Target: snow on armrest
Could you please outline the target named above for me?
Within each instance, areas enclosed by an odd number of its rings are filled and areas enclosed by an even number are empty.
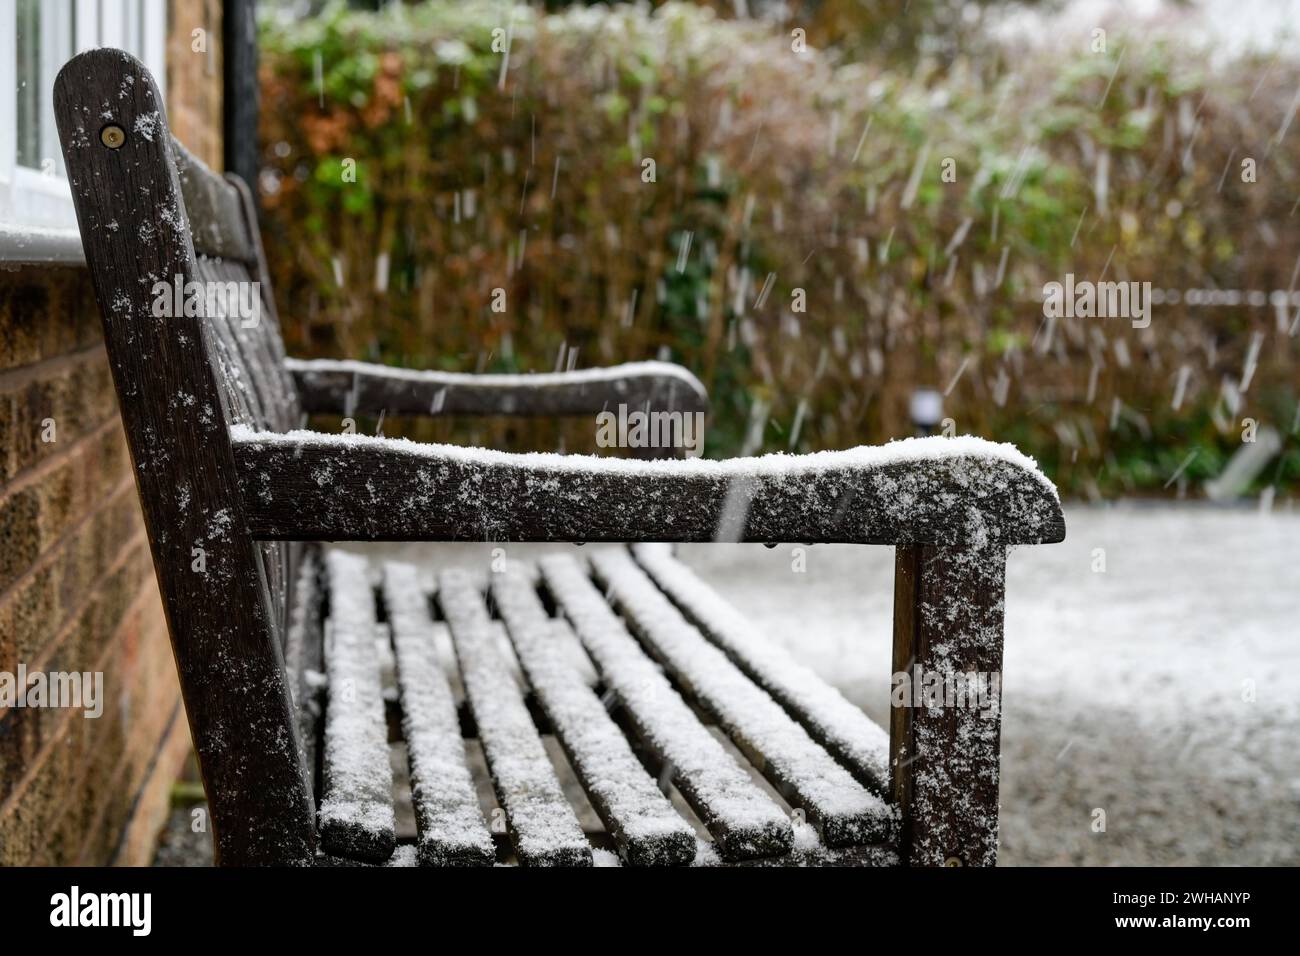
[[[416,370],[355,361],[289,359],[285,363],[298,386],[307,412],[346,414],[381,410],[400,415],[520,415],[551,416],[595,413],[624,404],[633,409],[670,409],[682,411],[705,411],[708,407],[707,393],[701,382],[683,367],[667,362],[648,361],[566,372],[517,374],[477,374]]]
[[[1044,543],[1063,540],[1065,531],[1057,490],[1031,460],[1012,446],[970,437],[909,439],[878,446],[794,456],[781,454],[718,461],[701,459],[651,461],[542,453],[519,454],[387,438],[307,432],[269,433],[236,426],[230,430],[250,527],[255,538],[323,540],[672,541],[781,541],[889,544]]]

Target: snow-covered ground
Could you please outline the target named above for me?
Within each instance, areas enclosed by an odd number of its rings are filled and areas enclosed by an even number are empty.
[[[1022,4],[995,15],[994,33],[1010,43],[1040,44],[1052,38],[1066,42],[1072,37],[1089,37],[1096,26],[1118,32],[1124,39],[1140,37],[1147,40],[1172,36],[1206,51],[1213,57],[1225,58],[1252,52],[1265,54],[1295,47],[1300,40],[1300,0],[1154,0],[1070,0],[1065,5]]]
[[[1002,864],[1300,864],[1300,516],[1184,506],[1068,508],[1066,543],[1015,550],[1009,562],[1004,690]],[[682,547],[680,554],[768,633],[882,722],[887,716],[892,550],[823,545],[805,549],[806,572],[792,572],[792,546],[711,545]],[[1092,831],[1096,809],[1105,810],[1105,832]],[[1098,548],[1104,551],[1105,571],[1094,571]]]
[[[1105,508],[1068,507],[1066,543],[1016,549],[1009,564],[1005,663],[1001,864],[1300,864],[1300,513],[1276,510],[1272,515],[1191,505],[1123,505]],[[890,548],[819,545],[803,549],[804,572],[795,572],[794,545],[682,545],[679,554],[767,634],[887,726],[893,569]],[[455,563],[487,569],[492,545],[377,545],[376,553],[434,565]],[[525,561],[560,546],[508,546],[507,557]],[[1093,832],[1097,809],[1105,811],[1105,832]]]

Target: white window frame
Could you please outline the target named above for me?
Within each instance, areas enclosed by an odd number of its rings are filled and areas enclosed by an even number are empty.
[[[102,46],[126,49],[145,62],[165,96],[167,0],[76,0],[41,3],[41,69],[39,102],[42,110],[40,150],[43,162],[52,161],[51,168],[43,170],[17,164],[17,0],[0,0],[0,262],[82,261],[83,257],[70,188],[65,175],[54,121],[52,94],[54,77],[69,55]],[[66,38],[71,34],[74,9],[76,29],[69,54]]]

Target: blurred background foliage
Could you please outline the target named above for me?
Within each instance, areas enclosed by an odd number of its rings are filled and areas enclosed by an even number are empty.
[[[291,352],[463,371],[523,372],[665,357],[695,370],[713,396],[707,455],[842,448],[912,434],[907,398],[917,385],[940,388],[957,431],[1017,443],[1071,495],[1172,494],[1217,475],[1241,442],[1244,417],[1283,435],[1283,449],[1255,483],[1291,493],[1300,483],[1297,390],[1300,312],[1295,238],[1300,187],[1297,61],[1246,56],[1211,66],[1205,52],[1143,36],[1051,36],[1029,48],[993,39],[984,7],[933,0],[829,1],[767,9],[760,3],[578,5],[436,0],[368,11],[327,3],[312,18],[273,13],[262,22],[262,201],[280,310]],[[1179,292],[1179,303],[1155,304],[1147,330],[1120,319],[1043,319],[1041,288],[1070,271],[1080,280],[1144,281]],[[382,423],[385,433],[520,449],[593,450],[593,423],[448,422]],[[1186,301],[1190,290],[1217,290],[1211,304]],[[506,290],[505,312],[491,309],[496,288]],[[1247,158],[1257,181],[1242,181]]]

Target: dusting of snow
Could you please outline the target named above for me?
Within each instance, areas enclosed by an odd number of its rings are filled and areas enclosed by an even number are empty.
[[[396,847],[392,856],[384,865],[388,867],[413,868],[420,864],[416,847],[408,844],[404,844]]]
[[[697,840],[697,852],[692,865],[698,867],[721,866],[723,861],[714,843],[701,840]]]
[[[631,362],[613,366],[558,372],[513,374],[463,373],[409,369],[351,360],[314,359],[310,360],[287,358],[284,365],[290,372],[308,375],[326,375],[341,374],[379,378],[434,386],[451,385],[491,389],[513,386],[545,388],[557,386],[602,383],[639,378],[677,379],[697,394],[704,396],[705,388],[694,375],[681,366],[667,362],[653,361]]]
[[[481,466],[524,465],[560,475],[567,473],[586,474],[602,473],[635,476],[671,473],[723,478],[784,477],[847,468],[877,470],[887,466],[972,459],[987,462],[1003,462],[1034,478],[1059,502],[1055,486],[1042,474],[1034,460],[1009,443],[997,443],[973,436],[907,438],[882,445],[796,455],[778,452],[757,457],[715,460],[701,458],[661,460],[627,459],[585,455],[566,455],[543,452],[515,453],[360,434],[331,434],[301,430],[281,433],[258,431],[244,424],[231,425],[231,441],[244,444],[301,445],[348,450],[354,448],[392,448],[431,459]]]
[[[669,766],[672,779],[714,838],[722,856],[729,860],[784,854],[791,848],[793,837],[787,816],[748,776],[675,691],[659,668],[648,658],[571,555],[545,557],[540,565],[546,585],[640,733]]]
[[[299,430],[282,434],[234,425],[230,433],[245,470],[275,471],[277,454],[309,455],[314,475],[361,491],[335,506],[331,500],[314,499],[323,535],[420,536],[428,522],[459,537],[514,537],[523,532],[591,540],[700,540],[744,537],[755,540],[954,543],[997,539],[1012,542],[1059,540],[1063,530],[1059,502],[1052,484],[1016,448],[971,437],[906,439],[883,446],[801,455],[776,454],[744,459],[643,460],[541,453],[518,454],[359,435],[329,435]]]
[[[593,555],[592,565],[610,600],[686,689],[708,709],[745,753],[759,755],[758,766],[817,827],[826,845],[836,847],[890,839],[896,826],[895,811],[876,794],[866,789],[835,761],[782,708],[684,618],[623,549],[612,549]]]
[[[82,265],[85,261],[81,237],[78,229],[22,224],[0,223],[0,252],[6,265],[23,263],[44,264],[60,263]]]
[[[156,111],[138,114],[132,128],[134,132],[152,143],[160,122],[160,114]]]
[[[464,685],[498,798],[502,801],[518,857],[524,865],[591,866],[591,851],[575,813],[564,795],[556,774],[526,707],[522,691],[507,670],[498,649],[496,628],[487,613],[483,598],[462,571],[452,570],[439,575],[437,600],[450,627]]]
[[[593,690],[564,656],[563,648],[554,638],[554,628],[530,582],[516,571],[492,575],[491,595],[512,639],[525,674],[593,804],[626,861],[631,865],[668,865],[689,863],[696,853],[693,827],[678,815],[632,751],[629,744]]]
[[[395,818],[392,795],[393,780],[389,756],[386,723],[374,642],[375,628],[373,597],[366,575],[365,558],[332,549],[326,558],[330,587],[330,613],[325,650],[329,686],[324,753],[324,791],[319,810],[323,846],[331,852],[367,859],[383,860],[391,855],[395,841]]]
[[[455,703],[447,677],[438,661],[434,630],[414,566],[390,561],[384,567],[383,592],[396,653],[398,680],[401,692],[403,729],[411,765],[412,797],[419,833],[419,856],[423,865],[467,864],[490,865],[495,861],[495,848],[479,808],[474,783],[468,766]]]
[[[788,651],[765,638],[754,624],[674,556],[669,545],[648,544],[634,546],[633,554],[652,579],[712,641],[722,648],[745,673],[803,723],[808,732],[851,770],[857,780],[883,795],[889,786],[889,734],[813,671],[796,660]]]

